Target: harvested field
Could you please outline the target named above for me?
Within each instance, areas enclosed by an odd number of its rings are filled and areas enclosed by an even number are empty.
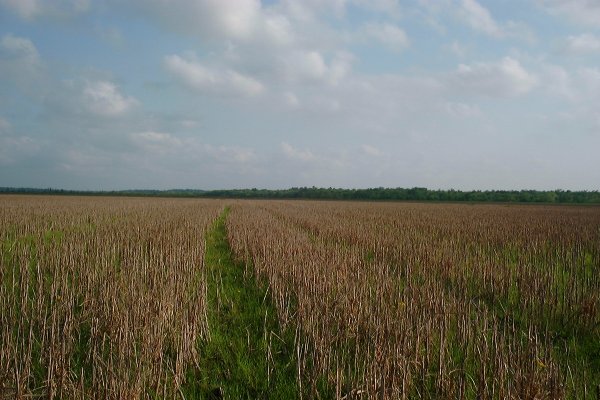
[[[588,207],[310,202],[255,202],[236,203],[229,220],[229,238],[236,253],[248,261],[269,285],[283,325],[298,325],[297,349],[303,381],[317,394],[319,379],[324,376],[335,389],[336,397],[394,398],[595,398],[600,391],[600,207]]]
[[[273,397],[395,399],[490,399],[597,398],[600,391],[600,207],[285,201],[243,201],[135,198],[0,196],[0,398],[109,398],[113,399]]]
[[[49,398],[108,398],[119,399],[176,397],[187,369],[200,361],[197,355],[197,341],[207,335],[205,285],[203,271],[204,235],[222,208],[221,202],[181,200],[2,196],[0,200],[0,349],[0,398],[21,398],[40,395]]]

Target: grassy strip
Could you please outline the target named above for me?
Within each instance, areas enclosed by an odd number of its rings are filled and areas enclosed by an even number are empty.
[[[225,222],[229,210],[226,208],[207,235],[205,262],[207,280],[208,318],[210,337],[200,344],[200,366],[189,372],[186,385],[181,390],[186,398],[221,399],[291,399],[300,397],[297,381],[297,365],[293,350],[293,332],[280,332],[276,311],[267,295],[267,288],[261,288],[251,273],[246,273],[244,265],[234,260],[228,241]]]

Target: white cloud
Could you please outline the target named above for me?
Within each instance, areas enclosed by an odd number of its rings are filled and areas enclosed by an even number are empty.
[[[445,109],[447,113],[454,117],[463,118],[469,118],[481,116],[481,110],[476,106],[458,102],[447,102],[445,105]]]
[[[263,35],[266,39],[268,41],[276,45],[291,45],[295,39],[291,22],[289,20],[286,16],[273,13],[266,13],[266,14],[263,20],[262,29]]]
[[[600,26],[600,3],[596,0],[537,0],[537,2],[551,13],[559,17],[567,16],[572,19],[575,23],[581,24],[585,24],[593,26]]]
[[[15,70],[20,73],[27,72],[35,72],[39,67],[41,63],[38,51],[32,41],[27,38],[15,36],[11,34],[8,34],[3,36],[0,42],[0,63],[12,65]]]
[[[321,14],[332,15],[338,18],[342,18],[346,16],[348,6],[350,5],[372,12],[381,13],[396,18],[401,15],[401,8],[399,0],[304,0],[300,1],[294,0],[281,0],[281,7],[295,19],[303,21],[314,20]]]
[[[96,27],[95,31],[98,36],[104,41],[109,44],[117,48],[123,47],[126,42],[124,37],[120,29],[115,27]]]
[[[287,159],[296,160],[304,162],[309,162],[314,160],[315,158],[314,154],[309,150],[301,150],[294,147],[286,142],[281,142],[281,148],[282,152]]]
[[[592,67],[580,67],[574,71],[570,71],[560,66],[552,65],[544,65],[542,71],[543,87],[549,94],[563,98],[570,102],[573,108],[564,111],[565,113],[575,115],[582,121],[586,120],[590,115],[585,115],[590,110],[592,114],[596,114],[600,100],[600,69]]]
[[[110,155],[100,152],[93,148],[85,148],[71,147],[62,152],[59,167],[64,170],[76,174],[81,174],[87,177],[89,173],[105,173],[114,161]]]
[[[230,38],[241,38],[248,37],[255,27],[256,19],[260,12],[261,2],[257,0],[224,1],[214,0],[197,1],[179,0],[166,1],[160,0],[131,0],[127,2],[138,11],[153,17],[175,31],[183,31],[187,33],[197,33],[214,36],[224,36]]]
[[[536,86],[537,82],[536,76],[530,73],[516,60],[510,57],[506,57],[496,63],[479,63],[471,65],[461,64],[455,73],[451,74],[449,83],[454,89],[469,91],[477,94],[495,97],[500,96],[515,96],[525,94],[532,90]]]
[[[509,21],[501,24],[495,20],[489,10],[475,0],[461,0],[461,6],[459,13],[468,25],[473,29],[495,38],[507,38],[511,37],[525,40],[530,43],[536,42],[535,36],[529,27],[522,22]]]
[[[366,144],[363,144],[361,147],[362,150],[366,155],[374,157],[381,157],[383,154],[381,150],[374,146]]]
[[[310,80],[320,80],[324,78],[328,71],[328,68],[321,54],[316,51],[297,51],[292,53],[290,58],[286,60],[287,72],[297,78],[306,78]]]
[[[310,82],[323,83],[323,82],[335,85],[339,83],[350,73],[353,56],[345,52],[338,52],[334,55],[332,60],[328,63],[320,52],[312,50],[311,51],[297,50],[286,54],[282,54],[280,61],[283,76],[288,82],[299,83],[305,83]]]
[[[476,0],[461,0],[461,8],[462,14],[468,24],[474,29],[495,37],[500,37],[504,35],[503,31],[487,9],[479,4]]]
[[[600,52],[600,38],[594,35],[587,33],[576,36],[568,36],[566,44],[568,50],[577,53],[583,53]]]
[[[11,10],[25,20],[32,20],[36,18],[48,16],[53,17],[67,17],[83,13],[89,10],[91,4],[90,0],[8,0],[0,0],[0,4]]]
[[[15,36],[11,34],[3,35],[1,42],[0,40],[0,45],[4,51],[16,57],[21,58],[26,60],[30,63],[35,63],[39,62],[39,54],[34,44],[29,39]]]
[[[7,34],[2,37],[0,41],[0,80],[3,78],[8,80],[15,81],[28,86],[39,77],[42,70],[42,63],[36,46],[27,38],[15,36],[11,34]]]
[[[127,96],[121,94],[118,87],[114,83],[107,81],[87,81],[83,90],[83,97],[89,110],[96,114],[103,116],[110,117],[121,115],[127,112],[139,103],[135,98]]]
[[[168,133],[166,133],[151,131],[147,131],[143,132],[135,133],[131,135],[132,141],[139,147],[146,151],[154,153],[164,154],[177,149],[182,145],[182,141]]]
[[[199,121],[192,119],[186,119],[179,121],[180,125],[185,128],[192,129],[190,128],[195,128],[199,126]]]
[[[146,131],[131,134],[130,139],[137,148],[142,151],[142,155],[149,156],[147,155],[162,157],[165,159],[170,159],[174,156],[181,160],[193,163],[206,160],[207,159],[224,164],[240,164],[249,163],[255,161],[256,155],[253,149],[239,146],[231,146],[215,145],[204,143],[197,138],[193,137],[178,137],[172,133],[152,131]]]
[[[5,119],[1,117],[0,118],[0,135],[1,135],[9,130],[10,126],[10,123]]]
[[[293,0],[281,0],[277,7],[283,13],[289,16],[293,20],[304,24],[314,22],[323,14],[332,14],[338,18],[342,18],[346,12],[347,0],[305,0],[301,1]]]
[[[10,9],[14,12],[21,16],[22,18],[29,19],[33,18],[38,12],[40,5],[38,0],[2,0],[1,4],[5,7]]]
[[[227,41],[231,40],[243,43],[256,42],[267,42],[271,45],[289,44],[293,38],[290,22],[286,16],[263,7],[260,0],[238,0],[234,1],[210,0],[191,1],[187,0],[125,0],[125,4],[133,7],[136,12],[150,17],[169,29],[174,31],[192,35],[199,35],[205,38]]]
[[[446,48],[458,57],[464,57],[467,53],[467,47],[462,44],[456,41],[454,41]]]
[[[244,75],[234,70],[230,69],[223,70],[218,68],[210,67],[204,65],[198,61],[184,58],[177,55],[170,55],[165,58],[165,66],[168,71],[179,79],[184,84],[196,90],[203,91],[210,91],[226,93],[242,94],[248,96],[255,96],[261,94],[265,89],[262,83],[252,77]]]
[[[578,70],[578,77],[581,81],[581,84],[585,91],[593,97],[600,99],[600,69],[591,67],[585,67]]]
[[[189,85],[197,89],[201,89],[215,85],[218,81],[217,74],[220,72],[209,69],[198,62],[189,61],[177,55],[170,55],[165,58],[165,63],[168,70],[172,73],[176,75]]]
[[[378,12],[394,17],[398,17],[401,15],[402,11],[399,0],[353,0],[352,2],[356,5],[368,10]]]
[[[296,94],[292,92],[287,92],[283,94],[283,96],[287,105],[292,108],[298,108],[300,105],[300,101]]]
[[[234,163],[239,164],[247,164],[256,161],[257,157],[254,149],[236,146],[217,146],[206,144],[203,147],[205,152],[217,161],[228,164]]]
[[[579,96],[576,89],[575,89],[573,81],[569,72],[560,66],[552,65],[545,65],[542,69],[544,86],[543,86],[550,94],[559,96],[571,100],[576,100]]]
[[[229,82],[232,88],[234,88],[238,91],[245,94],[250,96],[254,96],[259,94],[263,92],[264,88],[263,84],[257,80],[251,77],[244,75],[232,70],[226,72],[225,77],[225,81]]]
[[[41,146],[37,141],[32,138],[27,136],[10,135],[3,135],[0,130],[0,165],[6,165],[15,163],[22,160],[24,158],[30,157],[38,152]]]
[[[365,38],[377,40],[389,48],[395,51],[402,50],[409,46],[410,42],[405,32],[398,26],[388,23],[371,23],[373,22],[367,24],[362,28],[361,33]]]
[[[251,35],[256,28],[257,20],[260,16],[261,4],[260,0],[241,0],[233,2],[232,1],[210,0],[190,3],[189,1],[185,2],[189,10],[191,4],[192,11],[200,11],[203,15],[203,22],[211,21],[213,25],[213,29],[221,30],[228,36],[239,39],[243,39]]]

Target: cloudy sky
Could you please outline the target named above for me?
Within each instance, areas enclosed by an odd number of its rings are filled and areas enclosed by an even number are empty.
[[[295,186],[344,187],[414,187],[469,189],[600,189],[600,0],[47,0],[0,0],[0,186],[49,187],[70,189],[185,188],[283,188]]]

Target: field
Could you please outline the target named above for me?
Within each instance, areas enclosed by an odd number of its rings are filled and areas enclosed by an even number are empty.
[[[600,398],[600,207],[397,203],[162,199],[136,198],[1,196],[0,207],[0,398],[27,398],[33,396],[73,399],[204,398],[487,399]]]

